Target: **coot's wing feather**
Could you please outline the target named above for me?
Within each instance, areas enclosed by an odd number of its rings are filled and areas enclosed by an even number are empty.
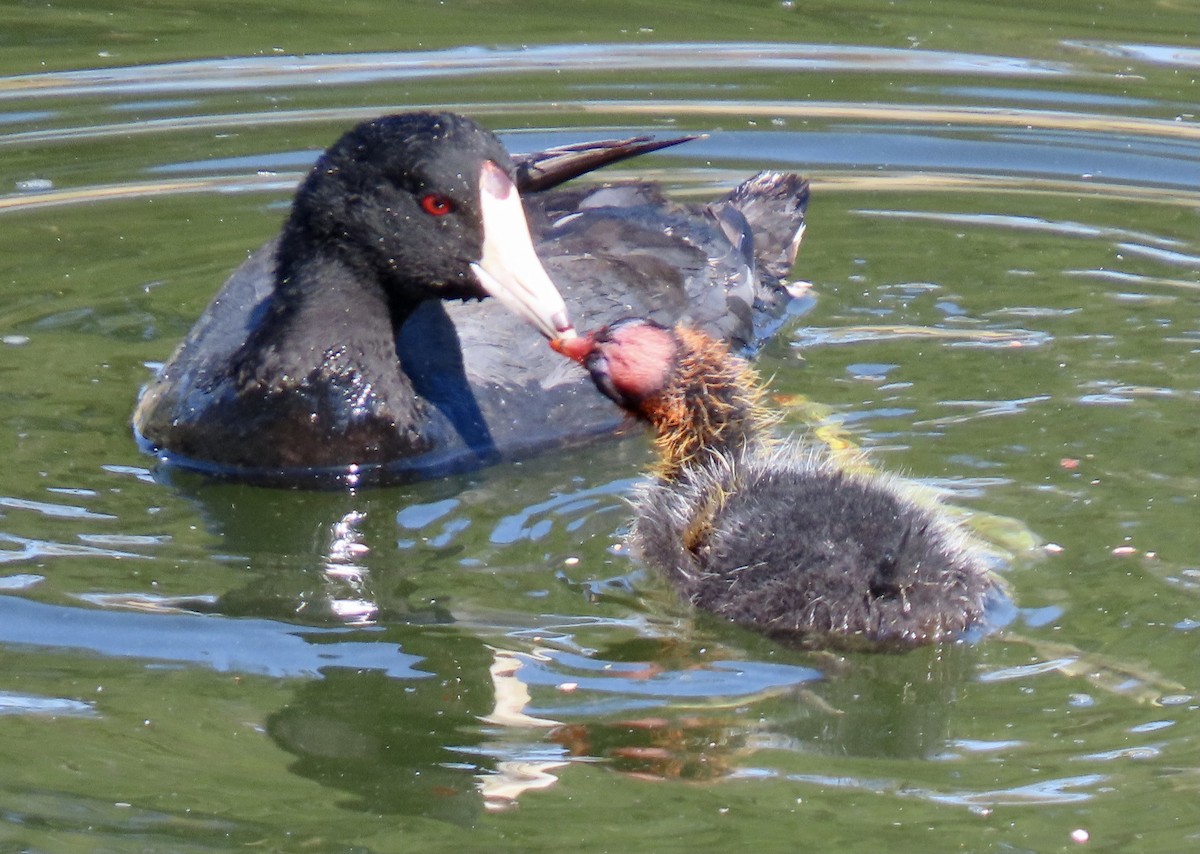
[[[758,346],[777,322],[789,299],[779,278],[764,270],[755,258],[764,252],[771,259],[794,251],[794,236],[802,229],[808,184],[794,175],[750,179],[769,198],[750,209],[757,222],[774,210],[787,221],[761,238],[740,206],[755,196],[741,188],[710,207],[669,204],[655,186],[639,183],[557,192],[531,201],[531,222],[538,231],[538,253],[577,322],[589,329],[629,316],[647,316],[667,326],[683,321],[745,350]],[[462,354],[461,371],[443,371],[431,384],[437,386],[439,417],[451,418],[453,431],[467,443],[482,436],[475,418],[483,418],[491,449],[503,455],[578,441],[616,429],[624,420],[619,410],[593,388],[584,371],[553,352],[527,324],[487,303],[449,303],[438,307],[454,324]],[[415,352],[430,352],[435,344],[425,324],[408,323],[400,335]],[[538,413],[536,426],[530,424],[530,413]]]
[[[666,139],[658,139],[645,135],[622,139],[601,140],[562,146],[535,153],[515,155],[513,159],[516,166],[516,183],[522,194],[538,192],[552,188],[573,178],[615,162],[701,138],[701,135],[688,135]]]
[[[210,431],[214,442],[224,442],[230,439],[207,410],[212,401],[213,389],[226,379],[233,356],[261,320],[263,308],[274,287],[275,262],[278,238],[273,238],[254,252],[232,274],[188,333],[164,367],[144,389],[133,418],[134,427],[140,438],[148,436],[176,436],[198,421],[198,436]]]

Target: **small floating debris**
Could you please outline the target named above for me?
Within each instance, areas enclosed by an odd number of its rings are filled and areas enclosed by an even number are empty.
[[[1077,828],[1072,831],[1070,835],[1071,840],[1077,844],[1084,844],[1088,842],[1090,838],[1089,832],[1085,829],[1081,828]]]
[[[16,190],[23,192],[44,192],[54,189],[54,184],[50,179],[36,178],[32,179],[20,180],[16,182]]]
[[[1137,553],[1137,548],[1130,546],[1122,546],[1112,549],[1111,554],[1115,556],[1129,556]]]

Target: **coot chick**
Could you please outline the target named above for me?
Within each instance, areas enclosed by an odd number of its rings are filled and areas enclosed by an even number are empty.
[[[583,364],[602,393],[652,426],[660,460],[651,482],[636,493],[632,544],[647,562],[664,572],[683,595],[700,608],[800,645],[901,648],[954,638],[983,619],[986,600],[1000,590],[968,537],[937,505],[895,477],[844,468],[816,447],[774,440],[771,414],[760,405],[764,390],[747,364],[705,333],[682,326],[669,328],[641,319],[627,319],[583,337],[552,342],[553,348]]]
[[[610,320],[634,310],[670,323],[683,318],[738,346],[751,346],[768,333],[788,299],[783,284],[802,232],[808,184],[794,175],[759,175],[714,204],[695,208],[669,203],[648,183],[543,193],[546,189],[600,165],[690,139],[601,141],[512,158],[490,132],[454,113],[416,113],[383,117],[352,128],[322,155],[299,188],[283,230],[237,269],[138,403],[133,425],[143,446],[169,463],[226,477],[300,485],[438,475],[613,431],[621,420],[540,343],[540,336],[573,335],[557,283],[571,310]],[[474,299],[494,295],[513,312]]]

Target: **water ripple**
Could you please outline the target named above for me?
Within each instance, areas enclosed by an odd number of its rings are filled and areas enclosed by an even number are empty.
[[[1079,756],[1071,758],[1075,761],[1111,761],[1123,759],[1143,760],[1156,758],[1161,755],[1166,744],[1128,747]]]
[[[953,346],[962,346],[987,348],[1036,347],[1044,345],[1054,339],[1047,333],[1033,330],[1015,329],[951,329],[899,324],[874,326],[804,327],[796,329],[793,335],[793,346],[800,348],[823,346],[834,346],[900,340],[936,339],[946,341]]]
[[[1074,789],[1095,788],[1110,779],[1107,775],[1092,774],[1050,779],[1015,787],[967,793],[942,793],[919,789],[902,789],[898,794],[919,797],[937,803],[973,807],[983,807],[1060,804],[1078,803],[1091,800],[1094,794],[1089,791],[1069,791]]]
[[[950,212],[867,209],[858,209],[853,212],[862,216],[893,219],[971,225],[1085,238],[1108,238],[1121,241],[1135,240],[1156,244],[1160,247],[1182,247],[1188,245],[1181,240],[1114,227],[1098,226],[1072,221],[1056,221],[1033,216],[1004,215],[1000,214],[970,214]]]
[[[21,537],[0,531],[0,544],[11,544],[17,548],[0,548],[0,564],[24,561],[33,561],[49,557],[97,557],[122,559],[127,558],[144,558],[148,556],[135,553],[97,547],[71,544]]]
[[[856,71],[961,74],[974,74],[992,77],[1038,77],[1076,74],[1070,64],[1009,57],[939,51],[854,46],[732,42],[706,43],[547,45],[507,49],[464,47],[433,51],[297,56],[240,57],[14,76],[0,79],[0,98],[58,97],[101,94],[114,95],[248,91],[266,88],[328,86],[422,79],[571,70],[628,72],[636,70],[717,69],[792,71]]]
[[[349,640],[364,637],[363,631],[302,627],[265,619],[236,619],[180,613],[168,614],[86,609],[50,605],[12,596],[0,596],[0,643],[68,650],[86,650],[104,656],[207,667],[222,672],[239,672],[281,677],[317,677],[324,668],[338,667],[379,671],[400,679],[424,678],[430,675],[415,669],[422,659],[402,652],[396,643]]]
[[[925,419],[915,422],[913,426],[944,426],[965,423],[981,417],[1008,416],[1022,414],[1035,404],[1046,402],[1052,398],[1048,394],[1023,398],[1004,400],[946,400],[941,402],[942,406],[966,408],[973,411],[965,414],[943,416],[932,419]]]
[[[1163,45],[1125,44],[1067,40],[1062,43],[1066,47],[1093,52],[1108,56],[1166,66],[1180,68],[1200,68],[1200,50],[1178,46]]]
[[[499,545],[508,545],[521,540],[540,540],[553,529],[552,519],[542,517],[570,515],[585,510],[593,510],[601,498],[610,499],[627,494],[639,480],[634,478],[624,478],[596,487],[559,495],[548,500],[523,509],[516,513],[502,518],[495,526],[490,537],[491,543]],[[613,507],[624,506],[610,501]]]
[[[647,699],[701,702],[706,705],[728,702],[731,698],[743,702],[751,698],[804,684],[822,678],[820,672],[811,668],[754,661],[713,661],[705,667],[671,671],[646,662],[611,662],[558,650],[544,650],[518,655],[522,662],[521,679],[529,686],[559,687],[566,683],[572,685],[571,702],[544,708],[535,713],[553,716],[591,714],[648,706]]]
[[[24,715],[54,717],[98,717],[93,704],[66,698],[36,696],[0,691],[0,716]]]
[[[1168,265],[1200,269],[1200,256],[1192,254],[1170,251],[1159,248],[1127,242],[1118,243],[1118,249],[1123,252],[1152,259]]]
[[[877,794],[891,793],[903,797],[913,797],[933,803],[978,808],[992,808],[998,806],[1044,805],[1078,803],[1091,800],[1094,795],[1089,791],[1070,791],[1074,789],[1094,789],[1109,779],[1106,775],[1083,775],[1048,779],[1018,786],[972,792],[941,792],[894,781],[848,776],[838,776],[807,774],[786,774],[785,780],[815,785],[826,788],[857,789]],[[766,776],[777,776],[768,771]]]
[[[56,504],[6,496],[0,496],[0,507],[33,511],[52,518],[89,519],[101,519],[110,520],[118,517],[109,514],[97,513],[75,505]]]
[[[1123,284],[1137,284],[1163,288],[1181,288],[1185,290],[1200,290],[1200,282],[1190,282],[1180,278],[1164,278],[1156,276],[1140,276],[1136,273],[1113,270],[1063,270],[1063,275],[1102,279],[1102,281],[1117,282]]]
[[[1059,671],[1073,664],[1078,660],[1078,656],[1059,658],[1022,665],[1000,668],[982,673],[978,676],[978,681],[985,683],[1010,681]]]

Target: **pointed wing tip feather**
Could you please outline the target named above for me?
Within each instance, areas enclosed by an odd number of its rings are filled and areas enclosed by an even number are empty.
[[[619,139],[600,140],[557,147],[543,152],[515,156],[517,185],[522,194],[547,190],[578,176],[610,164],[705,137],[701,133],[661,139],[645,135]]]

